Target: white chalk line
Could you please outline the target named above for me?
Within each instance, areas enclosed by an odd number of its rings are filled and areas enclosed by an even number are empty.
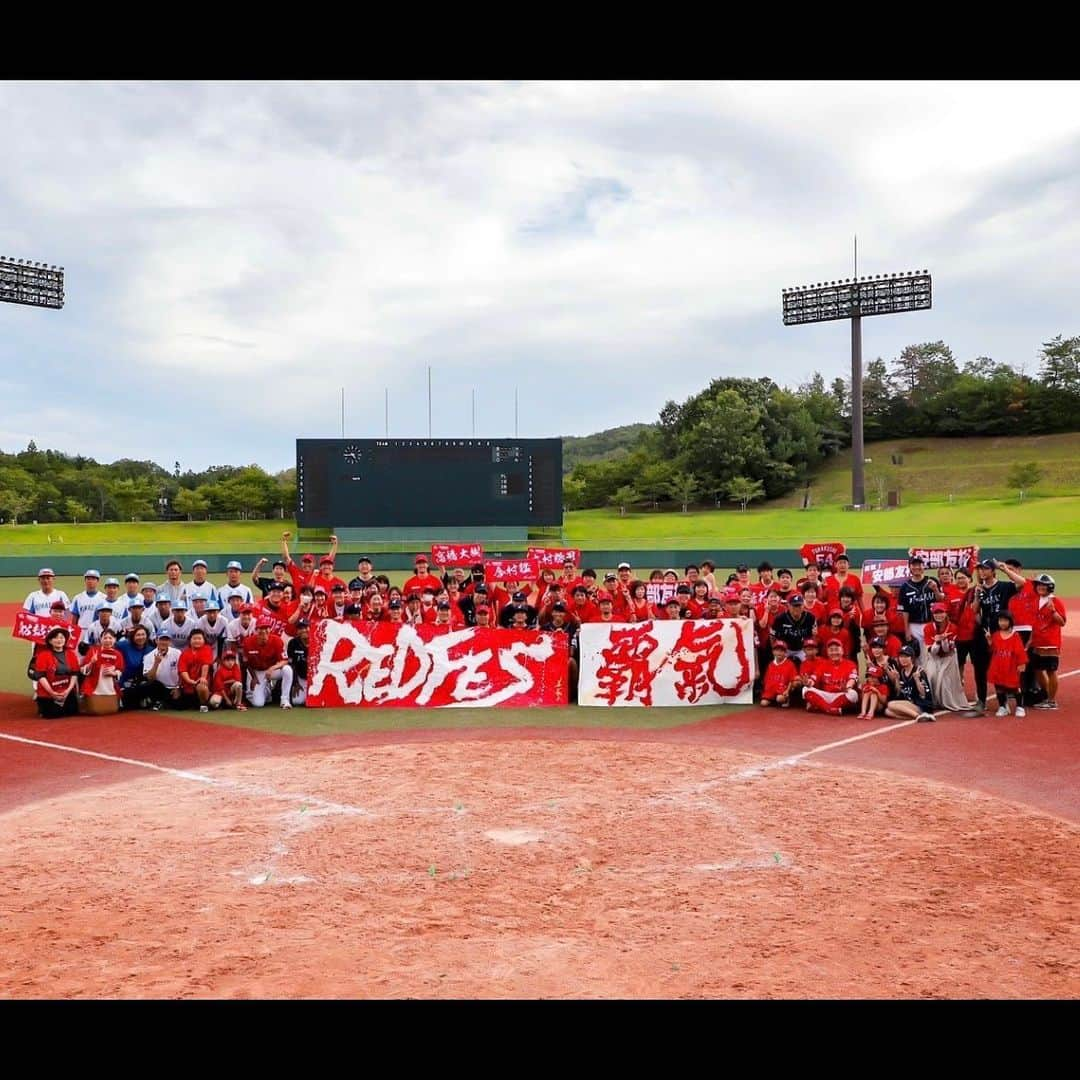
[[[74,754],[132,766],[162,773],[184,780],[241,794],[280,802],[297,803],[305,807],[315,807],[326,812],[349,815],[368,815],[368,811],[356,806],[329,801],[315,795],[276,791],[272,788],[160,765],[150,762],[102,753],[95,751],[7,734],[0,732],[0,739]]]
[[[762,764],[743,768],[732,775],[732,779],[749,779],[777,769],[789,767],[808,757],[836,748],[913,725],[919,722],[915,719],[910,719],[847,738],[818,746],[804,752]],[[1060,680],[1080,674],[1080,668],[1058,675]],[[949,710],[936,710],[934,716],[950,715]]]

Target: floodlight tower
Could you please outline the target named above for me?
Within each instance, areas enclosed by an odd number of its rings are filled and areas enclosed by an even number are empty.
[[[928,270],[872,275],[825,282],[782,290],[783,318],[785,326],[847,319],[851,321],[852,477],[852,504],[857,510],[865,505],[861,322],[863,316],[889,314],[930,309],[932,305],[932,279]]]
[[[56,309],[62,308],[64,304],[64,268],[4,256],[0,256],[0,302],[4,302]]]

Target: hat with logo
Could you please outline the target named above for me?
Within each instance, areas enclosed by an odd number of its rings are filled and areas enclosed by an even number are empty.
[[[140,576],[132,572],[126,575],[124,579],[125,583],[133,581],[137,583],[140,582]]]
[[[226,568],[228,570],[243,570],[242,564],[238,561],[233,560],[228,562]]]
[[[129,609],[134,608],[145,608],[145,603],[141,596],[136,595],[129,600],[128,605]]]
[[[205,560],[201,559],[193,560],[192,569],[199,566],[207,569],[207,564]]]
[[[84,579],[87,578],[92,577],[100,579],[101,575],[100,572],[95,569],[88,569],[84,574]]]

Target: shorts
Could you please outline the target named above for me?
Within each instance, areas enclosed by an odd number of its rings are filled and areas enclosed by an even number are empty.
[[[1035,670],[1041,670],[1049,672],[1053,672],[1059,669],[1060,656],[1042,656],[1034,653],[1031,657],[1032,665]]]

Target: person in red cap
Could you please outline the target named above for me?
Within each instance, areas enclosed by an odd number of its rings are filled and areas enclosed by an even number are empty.
[[[965,711],[974,707],[968,702],[964,689],[959,667],[957,645],[958,626],[949,619],[948,603],[939,601],[931,605],[931,621],[923,626],[923,670],[930,683],[933,699],[939,708],[955,712]]]
[[[441,579],[429,572],[429,564],[427,556],[419,553],[414,560],[414,575],[407,580],[402,587],[403,596],[408,597],[413,590],[422,593],[424,589],[431,588],[435,594],[443,588]]]
[[[888,687],[883,666],[872,664],[867,667],[866,675],[860,688],[861,706],[858,719],[872,720],[878,712],[884,712],[888,699]]]
[[[764,680],[760,705],[767,707],[775,704],[783,708],[790,708],[790,694],[792,686],[798,676],[798,670],[793,661],[789,658],[786,644],[782,641],[776,640],[772,646],[773,659],[764,672]]]
[[[314,584],[314,579],[318,572],[314,555],[310,554],[303,555],[299,567],[289,554],[288,542],[292,535],[290,531],[284,531],[281,538],[281,547],[282,557],[293,582],[294,592],[298,594],[301,587],[306,584]],[[331,543],[328,554],[324,559],[329,559],[331,568],[331,576],[338,545],[338,539],[336,535],[331,535],[330,539]]]
[[[813,687],[804,691],[803,697],[807,711],[815,711],[833,715],[840,715],[856,706],[859,700],[857,689],[858,679],[858,669],[856,664],[844,656],[844,642],[838,635],[828,639],[826,647],[827,656]]]
[[[233,708],[239,711],[248,711],[243,699],[244,682],[236,651],[231,648],[226,648],[222,655],[220,664],[214,674],[208,703],[209,709]]]

